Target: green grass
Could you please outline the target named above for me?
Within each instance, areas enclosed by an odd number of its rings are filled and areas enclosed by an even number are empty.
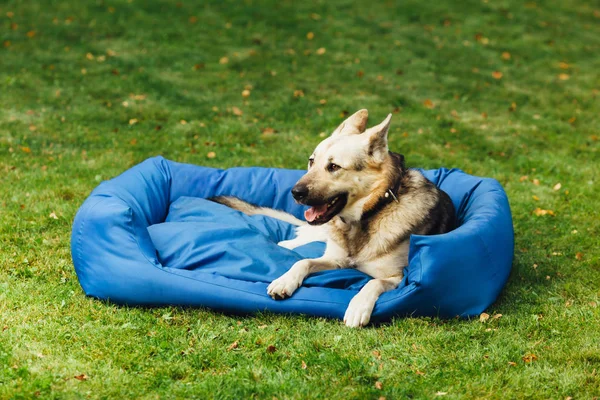
[[[600,395],[600,201],[598,197],[600,106],[600,6],[581,1],[522,2],[518,1],[368,2],[217,1],[183,2],[162,0],[32,1],[3,0],[0,11],[0,398],[307,398],[431,398],[443,392],[442,398],[592,398]],[[517,240],[513,270],[505,291],[487,313],[503,315],[487,322],[422,318],[395,319],[391,324],[359,330],[346,329],[340,321],[268,314],[241,318],[193,308],[134,309],[85,298],[74,273],[69,250],[70,225],[79,206],[98,182],[110,178],[150,156],[161,154],[173,160],[217,167],[252,166],[302,168],[312,148],[339,123],[343,114],[367,107],[374,121],[394,110],[390,147],[406,155],[410,165],[425,168],[452,167],[500,180],[509,195]],[[555,212],[537,217],[536,208]]]

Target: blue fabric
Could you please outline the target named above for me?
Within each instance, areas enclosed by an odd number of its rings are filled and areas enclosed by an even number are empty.
[[[268,310],[279,313],[296,313],[341,319],[351,299],[370,278],[357,270],[324,271],[310,276],[290,299],[275,301],[266,294],[268,283],[282,274],[301,258],[320,256],[324,249],[324,243],[312,243],[293,250],[278,247],[276,242],[294,237],[293,226],[278,220],[262,216],[249,216],[204,199],[218,195],[233,195],[258,205],[285,210],[301,218],[305,208],[293,202],[289,191],[304,171],[258,168],[235,168],[223,170],[183,164],[157,157],[146,160],[117,177],[98,186],[80,208],[74,220],[71,245],[73,261],[81,286],[87,295],[121,304],[203,306],[231,313],[249,313]],[[459,228],[444,235],[411,237],[409,263],[403,280],[397,289],[383,294],[376,304],[371,320],[380,323],[395,316],[420,315],[447,317],[478,315],[494,302],[508,278],[512,263],[514,244],[512,219],[506,194],[499,183],[493,179],[474,177],[457,170],[440,169],[424,171],[425,176],[449,194],[457,210]]]

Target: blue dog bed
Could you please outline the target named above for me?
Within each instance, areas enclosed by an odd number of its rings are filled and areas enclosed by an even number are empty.
[[[370,278],[361,272],[351,269],[320,272],[309,277],[290,299],[275,301],[266,294],[267,285],[302,258],[320,256],[324,249],[324,243],[313,243],[291,250],[277,246],[277,242],[294,237],[294,227],[284,222],[264,216],[249,216],[204,199],[219,195],[233,195],[258,205],[285,210],[301,218],[305,207],[294,203],[289,191],[304,171],[260,168],[235,168],[223,170],[183,164],[156,157],[147,160],[111,180],[99,185],[81,207],[74,220],[71,245],[73,261],[81,286],[87,295],[121,304],[151,306],[167,305],[202,306],[230,313],[243,314],[267,310],[279,313],[296,313],[342,319],[350,300]],[[411,237],[409,263],[403,280],[397,289],[383,294],[376,304],[370,321],[381,322],[396,316],[415,315],[449,317],[478,315],[494,302],[508,278],[512,263],[514,242],[511,213],[505,192],[497,181],[468,175],[458,170],[423,170],[425,176],[449,194],[457,210],[459,228],[445,235]]]

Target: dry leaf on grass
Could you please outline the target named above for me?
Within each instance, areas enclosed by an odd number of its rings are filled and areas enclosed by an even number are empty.
[[[423,103],[423,104],[426,108],[433,109],[435,106],[433,102],[429,99],[426,99]]]
[[[510,60],[511,58],[511,54],[508,52],[503,52],[501,56],[502,58],[502,59],[506,60]]]
[[[241,116],[243,115],[243,111],[237,107],[233,106],[235,107],[232,107],[232,113],[237,116]]]
[[[554,185],[553,190],[556,191],[560,190],[562,186],[561,183],[556,183],[558,184]]]
[[[485,322],[490,318],[489,314],[485,313],[481,313],[479,317],[480,322]]]
[[[536,360],[537,360],[537,356],[534,354],[528,354],[522,357],[522,358],[525,363],[530,363]]]
[[[74,378],[80,381],[84,381],[88,379],[88,376],[85,374],[82,374],[74,376]]]
[[[308,40],[312,40],[314,37],[314,33],[312,32],[308,32],[306,36],[306,37]]]
[[[579,252],[577,252],[575,256],[576,259],[578,260],[582,260],[583,258],[583,253]]]
[[[375,384],[375,388],[379,390],[382,390],[383,386],[381,382],[380,381],[376,381]]]
[[[271,354],[275,352],[278,349],[273,345],[269,345],[266,350],[267,352],[267,353]]]
[[[242,97],[246,98],[250,96],[251,93],[250,90],[245,89],[245,90],[242,91]]]
[[[207,153],[207,158],[212,159],[216,157],[216,153],[214,151],[210,151],[212,152]]]
[[[229,347],[228,345],[228,350],[231,350],[236,349],[240,346],[239,345],[238,341],[234,341]]]
[[[307,369],[307,365],[303,359],[301,362],[301,368],[303,369]]]
[[[51,218],[57,220],[58,218],[58,217],[54,211],[50,213],[49,218]]]
[[[499,71],[496,71],[492,72],[492,77],[497,80],[501,79],[503,77],[503,73]]]
[[[564,80],[562,81],[568,80],[570,79],[570,75],[569,75],[565,73],[562,73],[558,75],[559,80]]]
[[[533,212],[536,216],[540,216],[549,215],[554,216],[555,214],[553,210],[547,210],[539,208],[536,208]]]

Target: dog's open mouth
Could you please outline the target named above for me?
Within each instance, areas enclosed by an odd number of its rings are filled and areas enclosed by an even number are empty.
[[[320,225],[329,221],[345,207],[348,198],[347,193],[344,193],[329,199],[326,203],[315,205],[305,211],[304,215],[307,222],[311,225]]]

